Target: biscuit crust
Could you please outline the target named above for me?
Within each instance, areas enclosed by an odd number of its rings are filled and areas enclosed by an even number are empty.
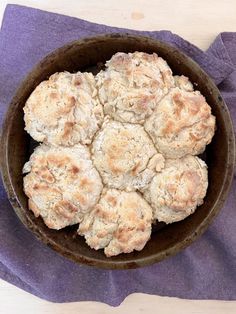
[[[153,209],[153,217],[159,221],[165,222],[167,224],[182,220],[184,219],[195,211],[197,206],[201,205],[206,194],[208,184],[207,167],[204,161],[197,157],[188,155],[180,159],[167,159],[166,161],[165,168],[159,173],[155,175],[149,186],[144,193],[144,197],[151,205]]]
[[[78,143],[86,144],[90,144],[95,133],[99,128],[103,120],[103,111],[102,106],[98,100],[94,77],[92,73],[77,73],[73,74],[66,72],[54,73],[47,81],[43,81],[37,86],[28,99],[24,108],[25,130],[37,141],[56,146],[60,145],[65,146],[72,146]]]
[[[101,130],[97,134],[92,145],[92,156],[94,164],[101,176],[104,183],[109,187],[116,188],[129,191],[139,189],[148,184],[157,171],[160,171],[164,166],[164,159],[162,155],[158,153],[151,140],[144,130],[142,126],[134,124],[123,123],[115,121],[108,120],[105,121],[105,122]]]
[[[185,91],[178,88],[174,88],[161,100],[152,116],[146,120],[144,127],[151,137],[157,148],[166,158],[180,158],[188,154],[195,155],[202,153],[205,149],[206,145],[210,143],[215,131],[215,118],[211,113],[211,109],[202,95],[198,91],[190,92]]]
[[[106,70],[99,73],[96,78],[100,101],[104,106],[104,112],[115,120],[123,122],[136,123],[144,123],[145,119],[151,115],[158,102],[164,95],[168,93],[169,89],[174,86],[174,80],[171,69],[165,61],[155,53],[151,54],[141,52],[127,53],[129,54],[118,52],[110,60],[106,62]]]
[[[43,144],[36,148],[29,161],[24,165],[23,172],[28,173],[24,178],[24,190],[29,199],[29,208],[32,210],[36,217],[41,216],[48,227],[54,229],[60,229],[77,223],[81,221],[86,213],[90,211],[94,205],[98,202],[103,186],[99,175],[97,171],[94,167],[90,159],[90,155],[88,149],[78,144],[72,148],[60,147],[50,147]]]
[[[98,204],[94,208],[92,212],[86,215],[83,221],[79,226],[78,233],[85,237],[87,245],[96,250],[100,249],[104,249],[104,252],[107,257],[114,256],[123,253],[129,253],[135,250],[139,251],[143,249],[151,234],[152,210],[148,203],[136,192],[127,192],[114,189],[104,189],[102,196]]]

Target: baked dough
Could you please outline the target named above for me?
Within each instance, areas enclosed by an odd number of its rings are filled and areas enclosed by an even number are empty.
[[[164,159],[162,155],[158,153],[149,137],[141,125],[123,123],[115,121],[110,121],[108,118],[105,122],[101,130],[97,134],[92,144],[92,156],[94,164],[103,179],[103,183],[110,187],[129,191],[139,189],[148,184],[157,171],[160,171],[164,166]]]
[[[208,187],[207,167],[204,161],[197,157],[188,155],[180,159],[166,159],[165,168],[159,173],[155,175],[148,188],[145,190],[144,195],[145,199],[150,203],[153,209],[153,217],[159,221],[167,223],[167,224],[182,220],[194,212],[198,206],[202,204]]]
[[[211,113],[211,109],[202,95],[198,91],[190,92],[178,88],[174,88],[161,100],[152,116],[147,119],[144,126],[145,130],[149,133],[159,152],[161,152],[166,158],[180,158],[188,154],[195,155],[202,153],[205,149],[206,145],[210,143],[215,131],[215,118]]]
[[[99,102],[95,85],[95,80],[92,73],[77,73],[73,74],[66,72],[54,73],[47,81],[43,81],[37,86],[28,99],[24,108],[25,130],[37,141],[56,146],[60,145],[67,146],[72,146],[78,143],[87,144],[91,143],[92,139],[102,122],[103,118],[103,111],[102,106]]]
[[[98,202],[103,186],[99,175],[92,163],[88,149],[82,145],[78,144],[72,148],[62,147],[50,147],[43,144],[36,148],[29,161],[24,165],[23,172],[28,173],[24,178],[24,190],[29,199],[29,207],[33,212],[36,217],[41,216],[48,227],[54,229],[60,229],[77,223],[81,221],[86,213],[90,211],[94,205]]]
[[[175,75],[174,78],[175,82],[175,86],[180,88],[180,89],[184,90],[188,92],[194,91],[193,85],[190,81],[189,78],[183,75]]]
[[[149,54],[141,52],[129,53],[128,54],[119,52],[114,55],[110,60],[106,62],[106,70],[99,73],[96,77],[97,85],[99,92],[99,97],[101,102],[104,106],[104,112],[115,120],[123,122],[136,123],[144,123],[145,119],[150,116],[156,107],[158,102],[164,95],[168,93],[169,89],[174,86],[174,79],[172,75],[172,72],[166,61],[159,57],[155,53]]]
[[[151,234],[152,210],[148,203],[136,192],[126,192],[113,189],[107,190],[105,189],[98,204],[96,205],[91,213],[87,214],[82,222],[79,226],[78,233],[85,237],[87,245],[96,250],[100,249],[104,249],[105,255],[109,257],[117,255],[121,253],[129,253],[135,250],[139,251],[143,249]]]

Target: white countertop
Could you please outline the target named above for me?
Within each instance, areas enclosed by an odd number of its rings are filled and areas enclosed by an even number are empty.
[[[236,0],[178,0],[174,1],[168,0],[60,0],[51,1],[47,0],[15,0],[14,3],[25,5],[77,17],[91,21],[119,27],[123,27],[144,30],[158,30],[165,29],[173,31],[203,49],[207,48],[217,34],[223,31],[236,31]],[[188,313],[189,314],[230,314],[236,313],[236,301],[218,301],[208,300],[204,301],[186,300],[174,298],[154,296],[142,294],[133,294],[127,297],[123,303],[116,309],[104,304],[95,302],[81,302],[61,304],[57,304],[44,301],[21,290],[5,282],[0,280],[0,314],[13,314],[17,313],[32,314],[64,314],[117,313],[143,313],[178,314]],[[0,0],[0,23],[7,3],[13,3],[10,1]]]

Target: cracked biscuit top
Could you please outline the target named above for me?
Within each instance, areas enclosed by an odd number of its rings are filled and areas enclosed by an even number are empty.
[[[36,217],[41,216],[48,227],[54,229],[60,229],[69,225],[75,224],[81,221],[86,213],[90,211],[94,205],[98,202],[103,186],[99,175],[92,163],[88,149],[82,145],[78,144],[72,148],[62,147],[50,147],[43,144],[36,148],[29,161],[24,165],[23,172],[28,173],[24,178],[24,190],[29,199],[29,208],[32,210]]]
[[[107,190],[105,188],[99,202],[89,214],[87,214],[82,222],[79,226],[78,233],[81,235],[85,236],[86,242],[91,248],[97,249],[104,249],[105,256],[114,256],[123,253],[129,253],[135,250],[141,251],[149,239],[151,234],[152,210],[148,203],[136,192],[128,192],[111,189]]]
[[[148,184],[157,171],[160,171],[164,166],[164,159],[162,155],[158,153],[151,140],[141,125],[123,123],[115,121],[106,120],[101,130],[97,134],[92,144],[92,156],[94,164],[98,171],[99,171],[104,183],[109,187],[128,190],[133,190],[140,189]]]
[[[183,75],[175,75],[174,77],[175,83],[175,87],[177,87],[188,92],[190,92],[194,91],[193,85],[190,81],[189,78]]]
[[[206,145],[210,143],[215,131],[215,118],[211,113],[211,108],[207,103],[204,97],[197,91],[191,92],[178,88],[173,88],[160,102],[153,113],[152,116],[147,119],[144,125],[145,130],[149,133],[155,144],[157,149],[167,158],[180,158],[188,154],[195,155],[202,153],[205,149]]]
[[[98,100],[94,76],[90,73],[77,73],[73,74],[66,72],[52,74],[48,80],[42,82],[37,86],[28,99],[24,108],[25,130],[37,141],[57,146],[59,145],[68,146],[72,146],[78,143],[87,144],[91,143],[92,138],[102,122],[103,118],[103,112],[102,107]]]
[[[153,54],[149,54],[142,52],[127,53],[118,52],[108,61],[106,63],[106,70],[99,73],[96,78],[100,101],[104,106],[104,113],[116,120],[123,122],[136,123],[144,123],[145,119],[151,115],[158,102],[164,95],[168,93],[169,89],[174,86],[174,79],[172,75],[172,72],[166,61],[153,52]]]
[[[206,194],[208,184],[207,167],[204,161],[197,157],[188,155],[180,159],[166,159],[165,168],[153,178],[150,184],[144,193],[144,197],[151,205],[153,209],[153,217],[159,221],[167,223],[171,223],[182,220],[194,212],[197,206],[201,205]]]

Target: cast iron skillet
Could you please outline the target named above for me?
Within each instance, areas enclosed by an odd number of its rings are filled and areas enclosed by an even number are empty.
[[[123,34],[112,34],[75,41],[56,50],[47,56],[27,75],[10,104],[3,127],[1,147],[1,161],[3,181],[10,201],[16,213],[25,226],[29,229],[43,242],[64,256],[70,258],[76,262],[98,267],[114,269],[123,269],[134,268],[158,262],[171,255],[175,254],[190,244],[205,231],[224,203],[229,189],[233,174],[235,154],[235,143],[232,122],[227,108],[221,97],[217,88],[206,73],[192,60],[178,50],[162,42],[145,37]],[[207,148],[205,156],[209,172],[209,186],[204,204],[197,209],[195,213],[183,221],[166,226],[157,226],[159,230],[152,233],[151,239],[142,251],[128,254],[124,254],[111,258],[106,258],[101,250],[96,251],[89,248],[82,237],[76,236],[77,226],[68,227],[59,231],[52,230],[46,227],[41,218],[35,218],[32,212],[28,210],[26,197],[23,191],[22,177],[22,167],[29,158],[32,144],[29,136],[24,130],[23,111],[22,109],[27,99],[36,86],[55,72],[67,70],[73,72],[80,70],[96,69],[118,51],[128,52],[141,51],[151,53],[155,52],[167,61],[175,74],[183,74],[188,76],[206,98],[211,107],[217,122],[217,130],[212,142]]]

